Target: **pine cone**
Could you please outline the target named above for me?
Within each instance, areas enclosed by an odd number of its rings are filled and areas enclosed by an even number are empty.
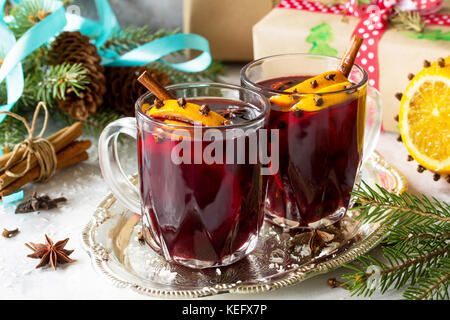
[[[84,120],[90,115],[94,114],[99,106],[103,104],[104,95],[106,91],[106,79],[104,73],[104,67],[100,65],[101,59],[98,53],[96,46],[90,43],[90,38],[78,32],[64,32],[59,35],[52,44],[49,54],[50,60],[50,64],[55,65],[61,64],[65,62],[73,64],[78,63],[82,63],[84,68],[88,70],[87,76],[90,82],[83,91],[79,92],[79,96],[76,95],[72,88],[68,87],[66,90],[66,95],[65,100],[57,99],[57,103],[62,110],[67,111],[74,118]]]
[[[137,77],[145,71],[163,86],[171,84],[168,74],[155,69],[150,69],[144,66],[140,67],[105,67],[105,73],[107,81],[107,93],[105,97],[105,108],[113,109],[128,116],[135,116],[135,104],[137,99],[142,95],[147,92],[147,89],[137,81]]]

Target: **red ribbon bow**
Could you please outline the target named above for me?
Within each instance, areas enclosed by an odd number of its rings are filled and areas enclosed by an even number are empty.
[[[341,14],[344,10],[347,14],[361,18],[352,35],[357,35],[361,37],[365,40],[357,56],[356,63],[362,66],[369,73],[369,85],[379,88],[378,42],[386,30],[389,23],[389,19],[395,12],[394,7],[409,11],[417,11],[425,17],[424,23],[432,25],[439,25],[450,26],[450,19],[449,15],[441,14],[432,14],[442,8],[443,0],[373,0],[372,4],[358,5],[358,0],[350,0],[344,5],[327,6],[318,2],[314,2],[299,0],[282,0],[277,8],[286,8],[333,14]]]

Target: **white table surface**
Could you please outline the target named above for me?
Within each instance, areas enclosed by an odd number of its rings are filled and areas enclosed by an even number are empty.
[[[95,144],[91,149],[89,161],[67,169],[59,171],[47,184],[30,184],[24,189],[27,198],[35,190],[40,194],[48,194],[53,197],[62,195],[68,198],[68,202],[57,209],[45,212],[24,214],[14,214],[15,205],[0,205],[0,230],[19,228],[21,233],[10,239],[0,238],[0,299],[155,299],[150,297],[143,296],[126,289],[117,288],[93,269],[90,258],[81,245],[81,232],[98,204],[109,191],[101,177]],[[377,149],[388,161],[402,172],[407,179],[410,192],[417,193],[421,192],[445,201],[450,202],[450,184],[443,179],[437,182],[433,181],[431,172],[419,174],[416,170],[417,163],[406,161],[407,152],[404,146],[396,140],[396,134],[382,132]],[[266,293],[247,295],[229,294],[210,297],[204,299],[358,299],[358,297],[351,297],[347,291],[339,288],[331,289],[327,284],[327,279],[340,276],[346,270],[341,268],[333,272],[315,277],[293,286]],[[48,234],[55,241],[70,237],[67,248],[76,250],[70,257],[78,261],[63,266],[54,271],[50,268],[34,269],[39,260],[26,258],[31,251],[23,245],[27,242],[44,243],[44,234]],[[127,173],[135,169],[135,159],[132,155],[135,148],[131,142],[123,151],[123,159],[127,164]],[[228,82],[237,83],[239,66],[231,66],[223,80]],[[390,291],[383,296],[375,294],[371,299],[400,299],[400,292]]]

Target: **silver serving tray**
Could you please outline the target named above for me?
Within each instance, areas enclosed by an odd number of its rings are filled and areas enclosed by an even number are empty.
[[[129,288],[141,294],[161,297],[180,298],[192,298],[227,293],[255,293],[273,290],[295,284],[311,277],[335,269],[367,252],[379,243],[386,234],[387,230],[377,224],[362,224],[353,219],[359,212],[350,210],[340,224],[342,234],[337,241],[331,241],[312,257],[308,251],[308,246],[301,243],[292,246],[292,235],[268,223],[264,224],[258,246],[252,254],[237,263],[226,267],[195,270],[167,262],[147,245],[138,240],[138,233],[141,229],[140,216],[127,209],[110,194],[98,206],[91,219],[82,232],[83,243],[92,260],[95,269],[118,287]],[[406,190],[406,180],[400,172],[388,164],[378,153],[374,153],[362,168],[362,179],[371,186],[378,184],[397,194]]]

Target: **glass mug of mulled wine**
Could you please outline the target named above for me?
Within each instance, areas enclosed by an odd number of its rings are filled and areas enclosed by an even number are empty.
[[[268,98],[271,104],[269,129],[279,129],[279,170],[264,178],[265,197],[264,206],[266,219],[280,226],[288,228],[313,229],[334,223],[344,216],[346,211],[351,204],[351,192],[355,183],[361,182],[359,172],[362,163],[374,149],[381,129],[382,111],[379,93],[368,85],[368,75],[364,69],[354,64],[347,79],[338,79],[331,70],[336,70],[341,60],[331,57],[307,54],[282,54],[263,58],[247,64],[241,71],[241,86],[260,92]],[[293,88],[304,81],[308,81],[308,93],[303,93]],[[312,76],[326,74],[326,78],[309,82]],[[314,87],[328,87],[312,94]],[[337,82],[347,80],[347,85],[340,87]]]
[[[231,264],[246,256],[255,248],[259,231],[264,219],[261,168],[259,159],[254,157],[258,152],[258,132],[266,127],[270,105],[266,98],[257,92],[236,86],[214,83],[175,84],[166,88],[175,99],[171,102],[175,111],[184,112],[194,106],[201,106],[200,113],[194,116],[200,119],[225,119],[212,126],[210,121],[207,127],[200,122],[196,125],[180,116],[163,117],[161,102],[151,93],[144,94],[136,103],[136,118],[122,118],[108,125],[102,133],[99,143],[99,159],[103,175],[116,197],[134,212],[141,212],[143,217],[143,235],[147,243],[167,260],[193,268],[217,267]],[[139,189],[124,175],[118,160],[118,147],[117,138],[120,132],[136,138],[138,145]]]

